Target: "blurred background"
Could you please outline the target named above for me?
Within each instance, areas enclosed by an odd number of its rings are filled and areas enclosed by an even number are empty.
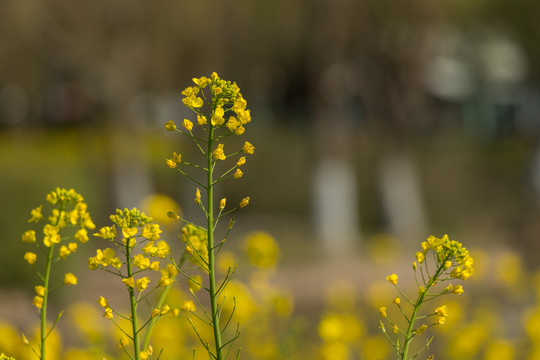
[[[149,196],[164,194],[178,203],[186,217],[199,217],[193,204],[194,186],[163,163],[173,151],[197,155],[191,143],[163,129],[168,120],[180,121],[193,115],[182,105],[180,92],[191,83],[193,77],[208,76],[214,71],[239,85],[253,117],[243,137],[256,146],[255,155],[249,159],[242,179],[224,184],[217,191],[233,201],[250,195],[251,204],[236,215],[238,224],[230,239],[231,250],[241,250],[245,235],[259,229],[272,235],[281,247],[281,260],[273,275],[275,284],[289,290],[294,300],[294,313],[316,323],[325,304],[325,290],[339,279],[349,283],[359,301],[370,304],[368,286],[393,272],[408,272],[418,246],[430,234],[441,236],[446,233],[477,253],[479,273],[475,288],[479,295],[468,298],[471,304],[483,295],[502,294],[507,314],[514,314],[510,335],[523,339],[522,310],[535,304],[532,293],[512,298],[537,273],[540,223],[540,49],[539,3],[532,1],[322,0],[258,1],[232,0],[227,2],[166,0],[160,1],[124,0],[110,1],[10,0],[0,2],[0,225],[3,245],[0,255],[0,316],[23,328],[31,322],[34,275],[21,258],[26,250],[19,237],[28,227],[29,210],[43,203],[45,194],[58,186],[75,189],[85,197],[96,226],[108,225],[107,216],[117,208],[149,205]],[[503,288],[497,274],[509,277]],[[469,358],[484,358],[480,350]]]

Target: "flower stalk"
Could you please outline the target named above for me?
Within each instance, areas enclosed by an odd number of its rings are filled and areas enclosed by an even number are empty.
[[[235,270],[230,267],[224,279],[217,283],[216,258],[230,232],[234,220],[230,222],[223,240],[216,245],[215,234],[219,220],[230,213],[248,205],[249,197],[240,200],[239,205],[229,210],[225,210],[227,202],[225,198],[214,204],[214,187],[225,180],[232,179],[236,180],[242,177],[244,173],[238,168],[245,164],[246,157],[235,160],[234,165],[223,171],[215,166],[243,153],[254,154],[254,146],[247,142],[238,151],[227,154],[222,139],[232,135],[242,135],[245,130],[244,126],[251,121],[250,110],[246,109],[247,103],[243,98],[236,83],[220,79],[215,72],[209,77],[193,78],[194,86],[187,88],[181,93],[186,97],[181,101],[197,115],[198,130],[192,121],[185,119],[182,124],[183,130],[178,129],[172,120],[164,124],[167,131],[175,131],[192,139],[195,145],[205,158],[205,165],[201,166],[185,161],[180,154],[173,153],[172,159],[166,159],[166,164],[196,184],[195,202],[204,213],[206,221],[205,226],[197,225],[174,214],[169,215],[186,224],[182,229],[182,239],[186,246],[186,253],[191,261],[207,274],[208,283],[204,284],[196,280],[194,276],[185,272],[177,265],[177,270],[183,274],[191,283],[195,283],[207,292],[210,309],[205,309],[195,292],[191,292],[201,309],[202,315],[190,309],[189,313],[205,324],[212,327],[213,339],[213,349],[209,342],[203,339],[195,324],[189,316],[188,320],[201,343],[209,355],[210,359],[223,360],[227,357],[239,335],[238,327],[232,337],[225,339],[227,327],[233,317],[235,306],[227,317],[226,323],[222,328],[220,324],[225,299],[224,292]],[[199,181],[187,171],[187,167],[204,172],[206,181]],[[206,133],[205,136],[193,135],[196,131]],[[205,115],[203,108],[209,112]],[[206,191],[201,195],[201,189]],[[206,196],[203,202],[202,196]]]

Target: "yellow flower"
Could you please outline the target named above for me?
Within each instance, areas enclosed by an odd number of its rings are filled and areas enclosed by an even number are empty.
[[[461,295],[464,291],[462,286],[460,285],[455,285],[452,290],[452,293],[459,295]]]
[[[196,204],[200,204],[201,202],[201,194],[199,188],[197,188],[196,191],[196,198],[194,200]]]
[[[379,312],[382,318],[386,318],[387,317],[387,313],[386,312],[387,308],[385,307],[379,307]]]
[[[401,300],[399,299],[401,298],[397,297],[393,300],[393,303],[397,304],[395,305],[400,305]]]
[[[63,259],[65,259],[71,252],[68,248],[67,246],[63,245],[60,248],[59,253],[59,257]]]
[[[444,305],[435,309],[435,314],[438,316],[443,317],[447,317],[448,315],[448,310],[446,305]]]
[[[25,242],[32,243],[36,241],[36,234],[34,230],[27,230],[22,236],[22,241]]]
[[[159,234],[163,232],[160,229],[158,224],[146,224],[143,229],[142,232],[142,236],[150,240],[157,240],[161,239]]]
[[[418,335],[422,334],[426,329],[427,331],[428,326],[424,324],[422,325],[413,332]]]
[[[255,147],[253,145],[246,141],[242,149],[243,152],[246,153],[250,154],[254,154],[254,151]]]
[[[213,155],[214,159],[219,160],[225,160],[226,158],[226,157],[223,150],[224,146],[223,144],[218,144],[218,147],[213,151]]]
[[[423,263],[423,262],[425,259],[425,254],[422,252],[416,252],[416,258],[418,262],[419,263]]]
[[[133,265],[137,266],[140,270],[142,270],[147,269],[150,265],[150,260],[143,255],[141,254],[136,254],[133,261]]]
[[[156,253],[157,256],[161,258],[165,258],[166,255],[169,254],[170,248],[168,244],[165,241],[161,240],[156,243],[157,250]]]
[[[43,241],[45,246],[50,247],[51,245],[59,243],[61,239],[59,234],[58,233],[58,228],[49,224],[46,224],[43,230],[45,236]]]
[[[110,320],[113,319],[113,312],[111,308],[110,307],[106,307],[108,308],[105,308],[105,313],[104,311],[103,317],[105,317],[105,318]]]
[[[204,88],[210,83],[210,79],[209,79],[205,77],[198,78],[200,79],[194,78],[192,79],[195,84],[200,88]]]
[[[158,271],[159,270],[159,266],[160,262],[159,261],[155,261],[151,263],[149,269],[154,271]]]
[[[81,229],[80,229],[75,233],[74,238],[82,243],[86,243],[89,239],[87,230],[83,228]]]
[[[241,170],[239,169],[237,169],[236,172],[235,172],[233,177],[236,179],[237,179],[243,176],[243,174]]]
[[[31,265],[33,265],[37,259],[37,255],[35,253],[31,252],[26,252],[24,256],[24,260],[25,260]]]
[[[176,168],[177,164],[174,160],[170,159],[166,159],[166,165],[170,167],[172,169]]]
[[[117,235],[116,227],[113,225],[111,226],[107,227],[102,227],[99,232],[100,233],[94,233],[94,236],[99,237],[105,239],[114,239]]]
[[[127,287],[129,287],[134,288],[135,286],[134,278],[133,277],[129,277],[121,280],[126,286]]]
[[[387,282],[388,281],[394,285],[397,285],[398,277],[396,274],[393,274],[386,277]]]
[[[160,310],[160,315],[165,315],[170,309],[169,305],[165,304],[167,305],[162,306]]]
[[[182,310],[189,312],[194,312],[196,309],[195,304],[190,300],[186,301],[185,301],[182,306]]]
[[[392,330],[394,334],[397,334],[399,331],[399,329],[397,325],[394,325]]]
[[[33,299],[33,304],[36,308],[41,309],[43,304],[43,297],[39,296],[35,296]]]
[[[199,125],[203,125],[207,124],[207,118],[204,116],[197,115],[197,122]]]
[[[172,131],[176,130],[176,126],[173,120],[169,120],[165,125],[166,130],[171,131]]]
[[[223,210],[225,208],[226,204],[226,198],[224,198],[220,200],[220,210]]]
[[[31,211],[31,218],[27,221],[30,222],[36,222],[36,223],[43,218],[41,211],[43,205],[40,205],[40,206],[32,210]]]
[[[211,124],[214,126],[218,125],[222,125],[224,122],[224,117],[223,119],[224,113],[224,109],[220,106],[219,106],[215,109],[214,113],[211,118]]]
[[[450,268],[452,266],[452,262],[449,260],[445,262],[444,267],[445,270]]]
[[[241,157],[238,161],[236,165],[239,167],[245,164],[246,163],[246,159],[245,157]]]
[[[36,286],[35,285],[35,290],[37,295],[43,297],[45,294],[45,289],[46,291],[45,287],[44,287],[40,285]]]
[[[234,130],[235,135],[240,135],[244,133],[245,132],[245,128],[244,127],[240,125],[241,126],[237,127],[235,131]]]
[[[135,227],[131,228],[125,227],[127,228],[122,228],[122,234],[124,238],[130,238],[136,235],[138,231],[138,228]]]
[[[106,308],[108,307],[108,304],[106,300],[103,296],[100,296],[98,300],[98,303],[101,307]]]
[[[443,325],[446,321],[446,317],[438,317],[435,323],[437,325]]]
[[[77,284],[77,280],[76,276],[71,273],[66,273],[64,279],[64,284],[69,285],[75,285]]]
[[[137,288],[141,291],[147,288],[148,284],[150,283],[150,279],[148,277],[144,277],[136,281],[136,284]]]
[[[183,126],[186,130],[191,131],[193,128],[193,124],[190,120],[186,119],[185,118],[183,122]]]
[[[160,309],[156,308],[152,310],[151,315],[152,318],[157,316],[160,315]]]
[[[239,205],[242,208],[248,205],[250,200],[250,199],[251,198],[247,197],[243,199],[242,200]]]

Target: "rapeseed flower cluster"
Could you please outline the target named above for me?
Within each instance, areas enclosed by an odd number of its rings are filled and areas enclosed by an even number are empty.
[[[46,341],[48,336],[60,319],[61,313],[57,316],[55,321],[48,331],[46,326],[47,314],[48,296],[51,290],[51,280],[52,264],[60,259],[64,259],[77,250],[78,242],[85,243],[89,240],[88,235],[88,229],[94,229],[95,227],[82,196],[72,189],[57,188],[46,195],[46,201],[51,208],[49,217],[44,215],[43,204],[31,210],[29,223],[38,223],[46,219],[46,223],[42,228],[41,242],[39,241],[35,230],[27,230],[22,236],[22,242],[33,244],[37,250],[46,255],[44,267],[39,268],[36,263],[38,259],[36,252],[30,251],[25,253],[23,257],[35,270],[41,282],[39,285],[35,286],[35,294],[33,304],[39,311],[41,322],[39,344],[38,350],[32,348],[35,354],[42,360],[46,359]],[[63,281],[64,285],[77,285],[77,277],[72,273],[65,273]],[[63,235],[66,229],[72,229],[72,236]],[[76,240],[67,243],[62,241],[70,238]]]
[[[160,263],[169,255],[170,248],[166,241],[160,239],[162,231],[158,224],[152,223],[153,219],[147,216],[136,208],[130,209],[118,210],[110,218],[114,225],[102,227],[94,236],[109,240],[117,251],[112,248],[97,249],[96,256],[89,258],[88,265],[91,270],[101,269],[118,276],[128,291],[130,302],[131,312],[130,316],[123,315],[112,308],[104,297],[99,297],[98,303],[104,310],[103,316],[111,321],[125,334],[130,333],[129,338],[133,343],[133,350],[132,354],[127,348],[128,342],[120,341],[122,349],[132,358],[139,360],[148,358],[152,353],[152,348],[147,344],[141,345],[141,333],[144,328],[148,338],[155,319],[167,314],[170,310],[169,306],[165,304],[153,309],[141,327],[139,323],[138,305],[154,290],[172,285],[177,272],[173,264],[164,265]],[[130,321],[131,331],[122,329],[114,320],[115,315]],[[162,275],[159,281],[152,281],[148,272],[157,272],[161,270]],[[155,285],[143,295],[152,282]],[[119,250],[120,256],[116,256]]]
[[[237,329],[230,340],[223,342],[221,338],[232,317],[225,321],[225,325],[220,323],[221,310],[223,303],[219,296],[224,293],[235,270],[236,265],[229,268],[225,277],[220,284],[216,284],[216,258],[235,222],[230,220],[225,235],[218,244],[214,238],[214,232],[221,218],[249,204],[250,198],[246,197],[239,201],[238,205],[227,210],[227,199],[223,198],[214,203],[214,187],[223,181],[230,179],[238,180],[244,177],[244,171],[239,168],[246,164],[246,155],[254,154],[255,147],[246,140],[242,148],[232,152],[228,151],[223,140],[228,136],[245,134],[247,124],[251,122],[251,114],[237,84],[221,79],[215,71],[208,77],[193,78],[193,85],[182,91],[184,105],[195,113],[196,121],[184,119],[181,126],[177,126],[172,120],[164,124],[167,131],[175,131],[192,139],[205,160],[205,165],[199,165],[174,152],[165,162],[167,166],[178,171],[196,184],[194,202],[203,212],[206,218],[206,224],[201,226],[184,219],[174,212],[169,213],[170,218],[182,221],[185,225],[182,229],[182,240],[185,244],[185,252],[187,257],[208,275],[208,286],[196,280],[195,275],[188,274],[177,267],[188,280],[190,284],[195,284],[209,293],[210,309],[201,316],[191,312],[197,318],[212,328],[214,345],[210,346],[202,337],[190,318],[188,318],[202,344],[212,359],[224,360],[224,348],[232,349],[232,345],[239,334]],[[202,182],[190,174],[189,168],[203,173],[206,180]],[[221,166],[226,165],[228,159],[235,159],[227,170],[221,171]],[[201,303],[193,291],[196,302]]]
[[[419,313],[421,306],[425,303],[446,294],[454,294],[459,295],[463,293],[463,286],[450,284],[444,288],[436,290],[435,286],[440,283],[449,281],[453,279],[466,280],[473,274],[473,259],[466,248],[460,243],[450,239],[445,234],[441,239],[431,235],[426,241],[421,243],[422,250],[416,253],[416,260],[412,265],[417,285],[416,298],[407,296],[398,285],[398,274],[392,274],[385,279],[398,289],[404,301],[398,296],[392,301],[399,310],[406,322],[405,328],[401,328],[388,315],[386,307],[380,307],[379,312],[381,317],[380,326],[383,332],[394,348],[399,360],[409,360],[409,348],[414,337],[423,334],[428,328],[432,326],[445,324],[449,314],[448,309],[445,305],[439,306],[424,316]],[[411,313],[404,307],[407,303],[411,308]],[[423,323],[417,326],[416,322],[423,318]],[[390,329],[386,330],[385,323],[390,324]],[[423,349],[428,346],[432,339],[430,338]],[[413,355],[411,359],[416,357],[418,353]]]

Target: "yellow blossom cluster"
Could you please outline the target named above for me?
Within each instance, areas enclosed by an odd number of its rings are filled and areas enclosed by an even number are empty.
[[[57,188],[46,195],[46,200],[52,207],[49,216],[45,217],[43,213],[43,204],[31,210],[30,215],[29,223],[38,223],[46,218],[47,222],[42,229],[43,237],[42,244],[37,241],[37,235],[35,230],[28,230],[23,233],[22,238],[22,242],[33,244],[44,253],[47,254],[46,260],[48,268],[55,261],[59,259],[64,259],[77,250],[78,246],[77,242],[71,242],[60,245],[56,253],[54,246],[62,242],[62,232],[65,228],[72,227],[78,227],[73,236],[73,238],[81,243],[86,243],[88,240],[88,234],[87,230],[96,228],[87,209],[87,205],[84,201],[84,198],[73,189]],[[40,309],[43,307],[49,284],[48,271],[45,279],[41,277],[44,282],[44,286],[40,285],[36,287],[36,295],[33,301],[34,306]],[[37,260],[36,253],[29,251],[23,255],[24,260],[34,267]],[[77,279],[71,272],[64,275],[64,284],[69,285],[77,285]]]
[[[431,236],[421,243],[422,250],[415,253],[416,261],[412,263],[416,282],[418,287],[416,300],[410,298],[398,287],[398,274],[392,274],[386,277],[386,280],[396,287],[412,307],[412,315],[408,316],[401,304],[401,300],[398,296],[392,302],[397,306],[407,322],[406,330],[400,330],[387,314],[387,307],[380,307],[379,312],[382,318],[380,326],[386,336],[391,342],[400,358],[407,358],[410,344],[414,337],[423,333],[431,326],[445,324],[448,316],[448,310],[445,305],[438,307],[430,314],[422,316],[418,312],[424,303],[445,294],[455,294],[459,295],[463,293],[462,285],[454,285],[450,284],[445,288],[434,291],[436,285],[454,278],[462,280],[468,279],[473,273],[473,259],[465,247],[461,243],[449,239],[446,234],[441,238]],[[423,324],[419,327],[415,327],[415,320],[431,316],[436,317],[432,324]],[[397,338],[393,341],[385,329],[383,320],[392,326],[392,331]],[[430,267],[436,268],[430,271]]]
[[[453,267],[450,277],[466,280],[474,273],[473,264],[473,259],[469,254],[468,250],[457,241],[449,239],[447,235],[444,235],[441,239],[431,235],[426,241],[421,243],[422,252],[417,252],[416,256],[418,263],[423,263],[425,259],[425,256],[429,250],[434,251],[436,255],[437,267],[441,266],[445,271]]]
[[[163,259],[169,254],[170,248],[166,241],[160,239],[161,230],[158,224],[149,223],[153,220],[135,208],[130,210],[126,209],[122,211],[118,210],[110,218],[116,225],[102,227],[99,232],[94,234],[95,236],[110,240],[119,248],[126,248],[123,252],[126,256],[125,262],[116,256],[116,252],[110,248],[96,250],[96,256],[89,258],[88,263],[90,269],[105,268],[110,266],[116,269],[122,278],[122,282],[129,288],[136,288],[140,291],[146,290],[150,282],[150,277],[143,277],[136,279],[131,275],[135,267],[142,271],[147,270],[160,271],[160,261],[156,259]],[[123,263],[128,267],[128,275],[121,272]],[[123,236],[121,242],[115,240],[119,233]],[[117,230],[117,225],[121,230]],[[135,254],[135,250],[140,251]]]

